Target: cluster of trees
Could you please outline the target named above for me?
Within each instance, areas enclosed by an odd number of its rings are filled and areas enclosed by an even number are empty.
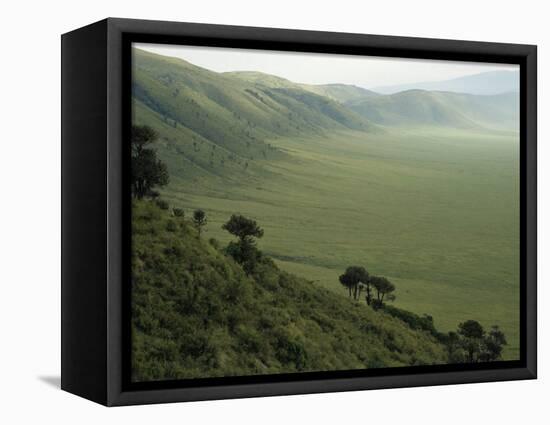
[[[349,297],[355,300],[359,300],[363,291],[367,292],[365,298],[367,305],[379,308],[384,305],[384,300],[389,301],[395,300],[395,295],[393,294],[396,286],[385,277],[370,275],[364,267],[360,266],[349,266],[343,274],[339,276],[339,281],[348,291]]]
[[[442,334],[435,329],[432,317],[426,315],[422,317],[398,308],[386,306],[383,302],[395,300],[395,285],[384,277],[370,275],[363,266],[349,266],[343,274],[339,276],[339,281],[348,291],[349,297],[359,301],[362,291],[366,292],[365,299],[367,304],[376,310],[382,309],[389,314],[402,320],[414,329],[420,329],[430,332],[434,337],[447,346],[450,363],[472,363],[496,361],[500,359],[504,347],[507,343],[505,336],[498,326],[493,326],[487,333],[480,323],[474,320],[468,320],[459,324],[457,331],[446,334]]]
[[[495,361],[500,359],[504,347],[507,343],[504,333],[500,330],[498,326],[493,326],[487,333],[480,323],[474,320],[469,320],[459,324],[457,332],[449,332],[447,339],[447,344],[449,352],[449,361],[452,363],[474,363]]]

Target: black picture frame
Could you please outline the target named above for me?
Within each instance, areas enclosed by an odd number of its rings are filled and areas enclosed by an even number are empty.
[[[62,35],[62,389],[105,405],[122,405],[357,390],[527,379],[536,379],[537,358],[536,267],[537,258],[536,209],[537,72],[537,46],[525,45],[322,32],[109,18]],[[520,68],[520,228],[520,291],[521,360],[467,365],[450,365],[244,377],[235,377],[140,383],[131,383],[129,377],[129,312],[130,200],[128,179],[129,143],[126,143],[130,120],[130,46],[132,42],[142,42],[342,54],[519,64]]]

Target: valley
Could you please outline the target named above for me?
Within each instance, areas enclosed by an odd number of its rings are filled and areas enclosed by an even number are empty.
[[[239,212],[255,220],[264,228],[266,237],[259,241],[259,247],[283,269],[344,297],[346,293],[337,277],[350,265],[363,265],[373,274],[386,276],[397,286],[395,305],[420,314],[431,314],[438,329],[449,332],[466,319],[477,320],[485,326],[498,325],[507,336],[504,359],[519,358],[519,137],[514,126],[514,94],[501,98],[423,93],[382,96],[353,87],[308,87],[255,74],[217,74],[181,61],[138,52],[134,88],[134,123],[149,125],[159,132],[158,155],[168,166],[171,183],[161,191],[162,198],[190,213],[197,208],[203,209],[208,217],[205,236],[227,243],[231,236],[220,228],[230,214]],[[467,114],[456,112],[465,103],[472,106]],[[474,105],[485,113],[475,113]]]

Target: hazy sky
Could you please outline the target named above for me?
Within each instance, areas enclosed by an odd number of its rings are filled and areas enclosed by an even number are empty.
[[[258,71],[279,76],[298,83],[319,84],[337,83],[352,84],[368,88],[389,85],[444,80],[483,72],[499,70],[517,70],[517,66],[502,64],[483,64],[471,62],[461,62],[401,59],[344,55],[269,51],[189,46],[183,46],[135,43],[135,47],[163,55],[181,58],[194,64],[217,72],[236,71]]]

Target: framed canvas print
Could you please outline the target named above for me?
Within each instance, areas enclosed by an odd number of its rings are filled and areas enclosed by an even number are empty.
[[[62,36],[62,389],[107,405],[119,405],[536,378],[536,46],[117,19],[107,19]]]

